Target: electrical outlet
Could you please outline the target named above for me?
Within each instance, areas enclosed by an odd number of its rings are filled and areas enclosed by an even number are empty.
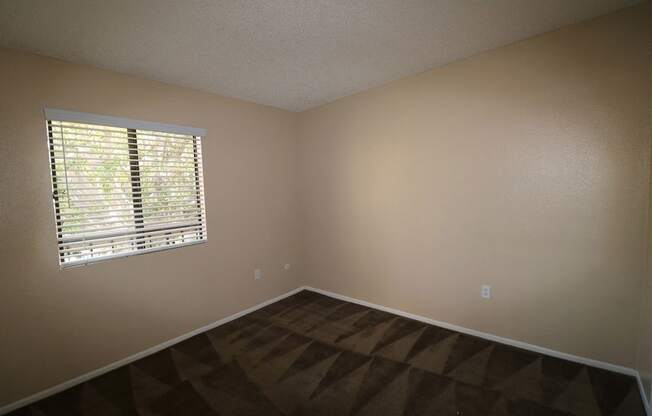
[[[481,288],[481,297],[485,299],[490,299],[491,297],[491,286],[487,285],[482,285]]]
[[[262,273],[261,269],[255,269],[254,274],[255,280],[259,280],[262,279]]]
[[[291,266],[289,263],[284,265],[284,270],[286,270],[286,271],[290,269],[291,267]]]

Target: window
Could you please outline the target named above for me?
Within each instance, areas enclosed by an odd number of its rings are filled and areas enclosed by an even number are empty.
[[[61,268],[114,258],[140,254],[205,242],[207,235],[202,167],[201,136],[206,133],[200,129],[50,109],[45,109],[46,118],[59,260]]]

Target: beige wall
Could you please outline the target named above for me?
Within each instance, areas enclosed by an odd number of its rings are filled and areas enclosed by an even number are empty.
[[[13,51],[0,49],[0,265],[0,406],[135,353],[298,287],[297,268],[284,272],[282,265],[298,262],[296,160],[296,114],[105,71]],[[203,142],[205,184],[209,235],[207,244],[60,271],[58,267],[48,167],[48,156],[42,107],[46,106],[207,128],[209,132]],[[254,282],[253,268],[262,267],[265,278]]]
[[[640,313],[638,355],[637,360],[637,369],[641,376],[645,393],[650,401],[652,398],[652,296],[652,168],[650,171],[650,200],[648,206],[648,217],[647,222],[648,237],[647,268],[647,273],[641,284]],[[649,116],[652,123],[652,96],[650,96],[649,109]]]
[[[646,221],[651,133],[649,113],[652,21],[648,4],[489,52],[338,101],[301,115],[299,156],[305,274],[310,285],[444,321],[573,354],[627,366],[635,365],[641,280],[646,268]],[[480,285],[492,284],[493,298],[488,301],[480,299]]]
[[[640,332],[640,336],[638,348],[638,358],[636,367],[641,376],[645,392],[648,396],[648,400],[650,399],[652,383],[652,295],[652,273],[648,270],[647,279],[643,282],[641,291]]]

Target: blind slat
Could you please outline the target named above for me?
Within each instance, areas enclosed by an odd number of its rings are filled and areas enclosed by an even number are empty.
[[[166,246],[147,249],[137,250],[131,250],[116,254],[112,255],[107,255],[95,258],[94,257],[90,257],[78,260],[69,260],[65,262],[66,267],[70,267],[88,264],[89,263],[102,261],[109,260],[116,258],[126,257],[143,254],[158,252],[185,246],[189,246],[203,243],[206,239],[198,241],[192,242],[170,246]]]
[[[203,181],[189,180],[185,181],[166,181],[166,184],[170,185],[171,184],[196,184],[203,185]],[[97,186],[91,186],[89,187],[74,187],[74,191],[97,190]],[[141,182],[141,187],[144,187],[148,185],[153,187],[159,185],[154,185],[153,182]],[[130,186],[131,181],[127,182],[121,183],[126,186]],[[61,195],[60,193],[53,191],[53,194],[57,195],[57,194]]]
[[[69,205],[69,208],[76,207],[81,209],[85,207],[92,206],[92,202],[105,202],[101,206],[109,207],[115,203],[117,206],[120,201],[123,206],[126,200],[131,205],[132,198],[128,197],[122,198],[105,199],[69,200],[65,197],[59,197],[59,203],[62,204]],[[169,202],[182,202],[198,200],[203,201],[203,196],[199,195],[196,199],[193,195],[187,196],[170,196],[168,199]],[[137,202],[147,203],[147,198],[136,197],[133,199],[140,199]],[[91,205],[84,205],[90,203]]]
[[[62,132],[61,128],[53,127],[52,138],[59,141],[74,141],[87,142],[126,143],[129,137],[128,132],[103,131],[90,129],[72,129],[64,127]],[[185,147],[192,144],[192,138],[186,139],[177,139],[172,137],[148,135],[140,134],[140,141],[143,146]],[[95,131],[100,133],[91,133]]]
[[[150,193],[156,193],[168,190],[170,192],[178,193],[191,192],[195,192],[195,185],[188,185],[186,186],[153,186],[149,187],[141,186],[141,191],[110,192],[103,193],[91,192],[77,192],[73,194],[70,194],[70,196],[78,196],[83,197],[103,195],[109,196],[112,195],[124,195],[125,192],[130,193],[134,195]],[[59,192],[55,192],[55,194],[63,198],[65,195]]]
[[[130,218],[121,218],[109,217],[102,220],[87,220],[83,218],[79,218],[62,221],[62,228],[93,226],[118,223],[128,223]],[[155,220],[161,219],[172,220],[179,222],[182,220],[189,218],[201,217],[202,215],[201,210],[195,208],[195,212],[184,212],[176,214],[164,215],[153,215],[149,214],[143,216],[144,224],[152,223]],[[159,214],[168,214],[167,212]]]
[[[199,213],[193,213],[174,215],[167,216],[145,217],[142,219],[144,220],[143,224],[146,225],[187,222],[188,220],[201,219],[202,215],[200,211]],[[61,226],[61,230],[68,230],[75,227],[85,227],[85,232],[90,229],[97,230],[96,226],[115,224],[123,224],[133,226],[133,222],[129,223],[124,219],[112,219],[105,221],[94,221],[90,224],[78,223],[80,222],[71,223],[68,221],[64,221]],[[165,219],[165,221],[156,221],[154,220]],[[70,234],[67,231],[66,234]]]
[[[124,239],[133,238],[139,234],[132,232],[123,232],[121,233],[108,233],[105,235],[96,236],[91,238],[90,237],[78,238],[61,238],[58,244],[60,247],[67,246],[72,246],[76,244],[82,245],[87,244],[94,244],[102,242],[119,241]],[[194,224],[196,225],[175,228],[174,230],[164,229],[151,231],[147,231],[147,235],[158,235],[183,230],[188,230],[189,233],[193,230],[198,230],[198,232],[206,232],[206,225],[201,225]]]
[[[59,139],[53,139],[53,147],[56,152],[63,153],[64,151],[78,153],[89,153],[89,150],[101,150],[108,155],[121,155],[128,154],[128,143],[125,141],[124,143],[105,141],[100,142],[96,141],[90,142],[80,141],[73,139],[67,139],[63,141]],[[142,145],[138,146],[140,150],[148,152],[151,157],[178,157],[186,160],[194,158],[194,153],[191,147],[187,146],[183,148],[177,148],[158,146]]]
[[[127,220],[133,217],[133,213],[119,214],[112,213],[108,213],[103,215],[89,215],[82,218],[77,218],[67,219],[65,223],[89,221],[94,220],[100,220],[114,218],[124,218]],[[187,208],[179,210],[171,210],[143,213],[145,219],[152,219],[151,215],[158,214],[162,212],[169,215],[173,215],[177,213],[186,213],[191,214],[187,211],[193,210],[198,211],[200,210],[196,207],[192,207],[188,206]]]
[[[101,195],[87,195],[82,194],[70,195],[59,195],[59,199],[61,203],[67,203],[72,204],[92,202],[103,202],[122,201],[126,199],[130,201],[134,199],[144,200],[142,202],[150,202],[155,199],[164,197],[168,200],[176,199],[179,200],[192,199],[197,196],[203,196],[203,193],[191,191],[165,190],[159,191],[143,191],[139,192],[111,193],[107,192],[107,198],[96,198]],[[110,196],[114,196],[119,195],[124,196],[121,198],[110,198]],[[92,198],[81,198],[86,196],[90,196]]]
[[[107,205],[99,204],[101,205],[95,205],[79,207],[68,207],[61,204],[59,208],[62,213],[73,215],[81,208],[83,208],[85,212],[91,213],[95,213],[99,211],[107,211]],[[148,204],[148,206],[141,209],[145,212],[149,210],[159,209],[171,207],[187,206],[189,204],[180,204],[175,202],[173,205],[158,204],[153,206]],[[130,211],[134,210],[132,203],[127,205],[121,204],[123,205],[114,205],[110,206],[110,212],[121,211]],[[65,204],[65,201],[62,203]]]
[[[92,251],[96,253],[103,251],[108,251],[118,248],[122,248],[145,243],[149,245],[160,243],[178,242],[182,239],[190,241],[195,240],[199,237],[206,234],[205,229],[195,229],[197,230],[161,234],[152,236],[146,235],[138,235],[130,236],[130,238],[116,241],[103,242],[94,244],[87,244],[83,246],[76,246],[66,245],[58,247],[62,256],[76,256],[85,251]]]
[[[198,194],[203,196],[203,194],[194,190],[190,187],[186,188],[168,188],[152,190],[132,191],[126,191],[125,193],[117,192],[108,192],[104,195],[99,193],[75,193],[70,195],[60,194],[58,193],[54,196],[58,196],[60,202],[71,201],[69,202],[83,201],[84,199],[89,200],[88,198],[92,198],[104,196],[110,197],[115,196],[122,196],[126,195],[133,198],[139,198],[149,199],[150,201],[157,198],[166,197],[171,194],[175,196],[183,196],[189,194],[195,196]]]
[[[112,162],[121,162],[128,166],[129,159],[124,159],[128,156],[126,154],[115,158],[105,158],[95,159],[84,156],[77,157],[68,153],[65,160],[63,156],[55,156],[51,166],[54,169],[57,165],[67,161],[82,162],[95,166],[103,163]],[[156,160],[141,160],[138,162],[143,164],[143,166],[162,167],[182,167],[187,168],[194,167],[195,162],[191,160],[185,161],[179,161],[171,162]]]
[[[59,226],[59,228],[65,236],[84,235],[91,235],[95,233],[103,233],[108,231],[119,230],[129,230],[135,226],[132,224],[122,226],[102,227],[98,228],[90,226],[86,228],[88,229],[77,231],[66,231],[68,226],[66,225],[64,220],[63,224]],[[181,225],[183,224],[178,224],[182,221],[157,221],[159,222],[139,223],[144,227],[140,230],[146,230],[151,227],[155,226],[159,227],[163,225],[168,225],[172,226]],[[187,223],[182,225],[188,225]]]

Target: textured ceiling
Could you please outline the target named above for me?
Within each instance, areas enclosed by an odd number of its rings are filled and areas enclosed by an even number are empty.
[[[228,1],[202,0],[0,0],[0,45],[29,51],[126,73],[296,111],[305,110],[372,87],[486,50],[641,2],[637,0],[251,0]]]

